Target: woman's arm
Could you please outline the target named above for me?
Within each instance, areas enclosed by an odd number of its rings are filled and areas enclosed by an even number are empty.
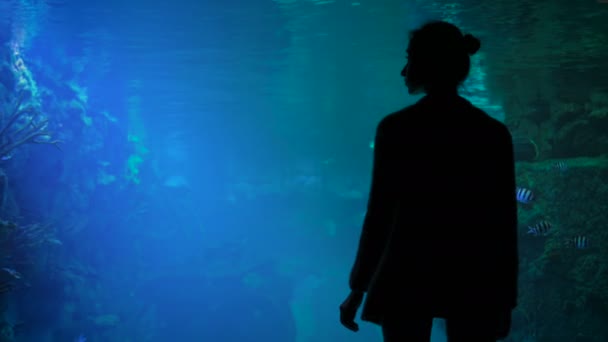
[[[381,121],[377,127],[374,145],[374,156],[371,186],[368,202],[367,212],[365,217],[355,262],[351,272],[349,285],[352,291],[359,292],[366,292],[383,253],[389,237],[394,213],[396,198],[395,194],[394,173],[394,163],[391,159],[395,155],[391,152],[394,148],[389,133],[389,116]]]

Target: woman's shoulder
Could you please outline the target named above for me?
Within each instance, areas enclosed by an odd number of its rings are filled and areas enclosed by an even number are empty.
[[[419,101],[415,103],[407,106],[403,108],[388,114],[382,118],[378,126],[392,126],[402,122],[410,120],[413,118],[415,118],[419,111],[420,107]]]

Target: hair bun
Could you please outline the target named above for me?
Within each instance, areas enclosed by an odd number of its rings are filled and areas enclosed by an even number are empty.
[[[465,34],[463,38],[464,42],[464,45],[465,49],[469,55],[474,55],[479,49],[481,45],[480,40],[472,35],[470,34]]]

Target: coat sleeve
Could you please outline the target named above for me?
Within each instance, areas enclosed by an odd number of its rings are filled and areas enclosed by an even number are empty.
[[[502,273],[500,284],[502,284],[501,293],[501,297],[505,301],[503,304],[512,309],[517,305],[519,261],[518,254],[518,238],[517,229],[518,225],[516,191],[516,181],[514,155],[512,138],[507,128],[505,126],[502,142],[503,150],[498,155],[501,160],[497,163],[502,171],[498,174],[505,178],[499,182],[500,186],[498,196],[498,216],[501,223],[501,241],[499,258],[500,262],[499,268]]]
[[[377,127],[374,145],[374,156],[371,185],[367,208],[355,261],[351,271],[349,284],[352,291],[366,292],[382,256],[388,239],[389,239],[396,199],[394,190],[395,186],[392,174],[394,169],[391,165],[392,151],[394,149],[389,138],[387,121],[386,117]]]

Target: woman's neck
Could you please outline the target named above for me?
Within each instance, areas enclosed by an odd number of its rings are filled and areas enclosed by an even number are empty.
[[[458,92],[456,88],[436,88],[434,89],[427,89],[426,93],[430,96],[457,96]]]

